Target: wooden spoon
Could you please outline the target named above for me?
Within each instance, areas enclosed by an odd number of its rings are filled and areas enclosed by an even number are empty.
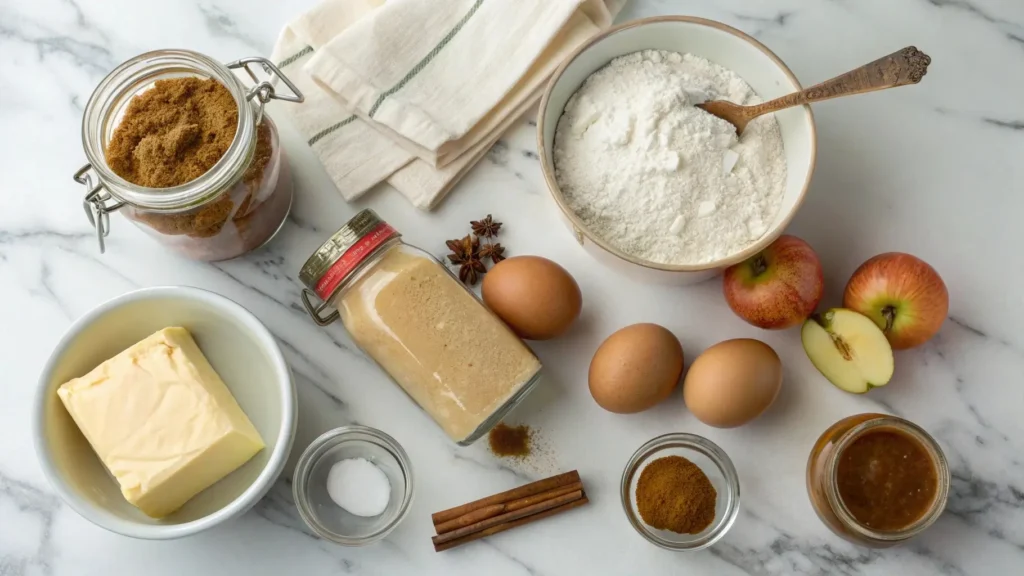
[[[733,124],[738,133],[742,133],[747,124],[753,119],[762,115],[795,106],[846,96],[918,83],[926,73],[931,58],[915,47],[911,46],[804,90],[753,106],[741,106],[721,99],[695,105]]]

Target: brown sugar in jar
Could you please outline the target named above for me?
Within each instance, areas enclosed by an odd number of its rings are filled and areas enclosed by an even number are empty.
[[[234,139],[238,123],[238,108],[229,90],[221,83],[210,78],[182,77],[156,81],[151,88],[133,97],[106,147],[106,160],[112,171],[131,183],[150,188],[167,188],[187,183],[203,175],[222,158]]]
[[[859,544],[875,547],[891,546],[915,536],[933,523],[944,509],[949,489],[949,470],[945,459],[935,440],[916,425],[897,417],[878,414],[859,414],[839,421],[823,433],[812,450],[807,469],[808,490],[814,508],[824,523],[840,536]]]
[[[122,64],[102,81],[88,103],[83,121],[83,138],[90,163],[76,174],[76,180],[91,186],[85,205],[102,244],[108,229],[107,214],[118,209],[156,240],[196,260],[221,260],[236,257],[264,244],[279,230],[290,209],[293,193],[288,168],[273,120],[262,111],[263,92],[247,90],[229,68],[198,53],[178,50],[164,50],[140,55]],[[293,88],[272,64],[262,59],[246,59],[277,75],[289,88]],[[92,170],[101,185],[92,188]],[[301,101],[301,95],[294,91],[293,101]]]

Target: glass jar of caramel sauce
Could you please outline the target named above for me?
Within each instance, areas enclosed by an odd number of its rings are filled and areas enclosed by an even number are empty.
[[[950,477],[947,461],[935,440],[917,425],[898,417],[872,413],[849,416],[834,424],[819,437],[810,454],[807,469],[807,486],[811,502],[820,519],[836,534],[857,544],[879,548],[891,546],[910,539],[930,526],[943,512],[948,496]]]

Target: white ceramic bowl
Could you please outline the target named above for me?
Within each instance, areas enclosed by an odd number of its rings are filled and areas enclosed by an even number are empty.
[[[188,287],[156,287],[134,291],[107,301],[75,321],[57,345],[42,371],[35,400],[33,433],[38,460],[57,493],[83,517],[101,527],[126,536],[147,539],[173,539],[198,533],[244,513],[263,497],[281,473],[291,448],[297,421],[295,391],[288,366],[272,334],[248,310],[226,298],[204,290]],[[169,326],[186,327],[263,438],[267,447],[236,471],[193,498],[178,511],[164,519],[152,519],[128,503],[59,400],[55,390],[64,382],[87,373],[99,364],[156,331]]]
[[[752,256],[776,239],[793,218],[804,199],[814,169],[816,150],[816,133],[810,106],[793,108],[776,113],[784,144],[788,173],[785,195],[778,213],[763,237],[742,251],[727,258],[700,265],[668,265],[648,262],[627,254],[590,232],[567,204],[554,177],[552,151],[556,126],[568,100],[590,75],[616,57],[647,49],[657,49],[697,55],[735,71],[766,101],[801,89],[799,82],[782,61],[761,43],[740,31],[719,22],[698,18],[679,16],[663,16],[631,21],[596,36],[576,50],[556,71],[548,85],[541,102],[538,124],[538,145],[543,173],[550,192],[577,241],[598,260],[638,280],[682,284],[694,283],[712,277],[728,266]]]

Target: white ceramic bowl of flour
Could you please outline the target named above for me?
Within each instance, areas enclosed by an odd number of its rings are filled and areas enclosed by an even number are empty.
[[[775,114],[782,138],[786,171],[785,183],[773,217],[764,223],[764,233],[756,240],[732,253],[698,264],[662,264],[627,253],[593,230],[574,209],[559,185],[555,173],[555,142],[558,123],[571,98],[591,75],[618,57],[646,50],[658,50],[698,56],[735,72],[765,101],[802,89],[799,82],[782,61],[758,41],[734,28],[711,20],[679,16],[665,16],[638,20],[615,27],[595,37],[576,51],[556,71],[543,96],[538,123],[538,139],[542,168],[549,190],[577,241],[597,259],[640,280],[684,284],[698,282],[715,275],[726,267],[754,255],[781,235],[804,200],[814,167],[816,151],[816,133],[812,114],[808,106],[789,109]]]

